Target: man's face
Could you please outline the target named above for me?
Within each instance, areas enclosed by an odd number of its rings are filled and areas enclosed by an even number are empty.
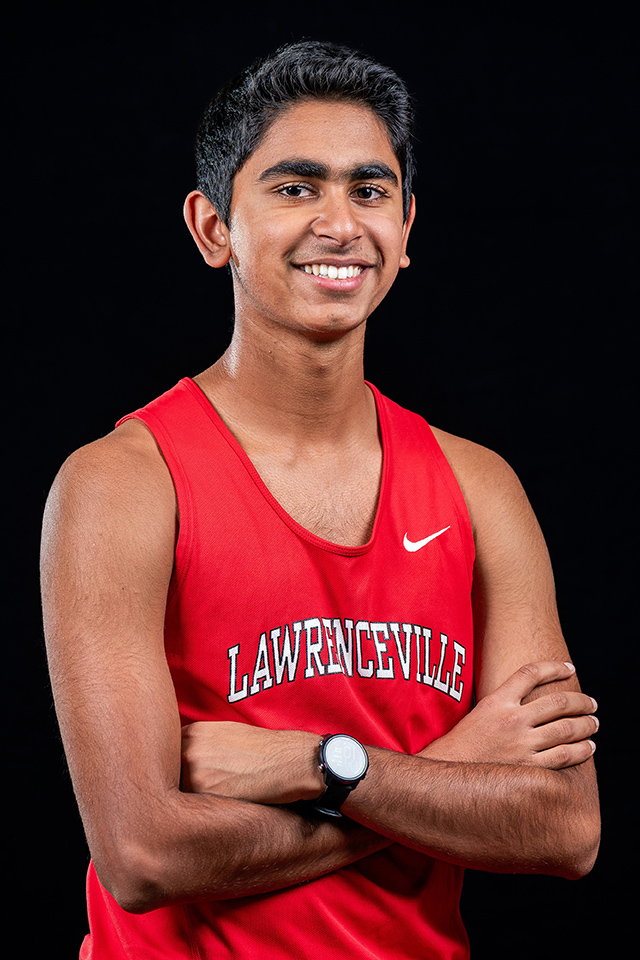
[[[272,126],[267,135],[235,177],[229,224],[229,235],[236,304],[236,318],[298,330],[318,339],[333,339],[360,325],[383,299],[401,266],[407,266],[406,245],[414,211],[404,224],[400,168],[383,124],[368,107],[340,102],[308,101],[291,106]]]

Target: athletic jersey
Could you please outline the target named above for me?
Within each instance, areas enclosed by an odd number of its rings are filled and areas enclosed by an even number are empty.
[[[154,402],[130,415],[149,426],[171,471],[177,494],[180,524],[165,624],[165,647],[183,724],[204,720],[236,720],[270,728],[349,733],[364,743],[413,755],[451,728],[471,707],[473,677],[471,586],[474,551],[470,522],[460,488],[426,421],[382,396],[374,387],[383,453],[383,469],[375,524],[368,544],[344,547],[321,539],[293,520],[269,491],[245,453],[194,381],[186,378]],[[141,916],[125,913],[101,885],[91,864],[88,879],[90,932],[81,950],[83,960],[130,958],[235,958],[358,960],[377,958],[467,958],[467,940],[458,909],[463,870],[395,843],[384,850],[310,882],[266,895],[163,907]]]

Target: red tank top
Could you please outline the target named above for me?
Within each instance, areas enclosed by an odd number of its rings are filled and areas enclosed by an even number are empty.
[[[471,595],[474,548],[470,522],[461,491],[427,422],[382,396],[374,387],[383,451],[383,472],[375,524],[369,543],[354,548],[322,540],[296,523],[272,496],[245,453],[195,382],[186,378],[158,399],[130,415],[150,426],[173,476],[179,506],[180,529],[166,615],[165,645],[183,724],[199,720],[239,720],[266,727],[349,733],[368,744],[413,754],[446,732],[470,709],[473,683],[473,644]],[[90,932],[82,947],[81,958],[236,958],[358,960],[377,958],[467,958],[467,939],[458,912],[463,870],[397,844],[312,882],[263,896],[164,907],[142,916],[124,913],[100,884],[91,865],[88,880]]]

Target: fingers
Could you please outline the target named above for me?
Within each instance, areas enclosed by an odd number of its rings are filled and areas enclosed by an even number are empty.
[[[589,759],[593,754],[596,748],[595,744],[590,738],[574,743],[563,743],[555,747],[538,753],[532,761],[533,765],[559,770],[579,765]]]
[[[592,739],[600,724],[594,714],[597,708],[595,700],[579,691],[563,688],[552,688],[550,693],[543,693],[545,686],[571,678],[576,672],[571,664],[555,661],[540,661],[524,665],[507,679],[502,685],[478,705],[486,707],[488,716],[500,716],[501,720],[497,738],[495,727],[488,728],[503,748],[501,754],[513,761],[514,756],[522,762],[552,769],[561,769],[581,764],[592,756],[596,746]],[[500,737],[507,729],[510,734],[504,742]]]
[[[529,720],[533,726],[544,724],[563,717],[574,717],[590,715],[594,714],[597,709],[597,704],[594,699],[582,693],[573,691],[554,691],[554,692],[540,697],[522,706],[527,714]]]
[[[567,679],[575,674],[575,669],[572,664],[559,661],[539,661],[523,665],[502,684],[499,690],[519,701],[525,698],[538,686],[553,682]]]
[[[535,738],[535,751],[532,758],[533,764],[553,769],[562,769],[582,763],[592,756],[596,748],[592,738],[599,728],[599,721],[593,712],[598,706],[593,699],[583,694],[574,692],[557,692],[528,703],[521,708],[529,714],[529,721],[534,725],[531,730],[531,736]]]
[[[583,717],[569,717],[537,727],[533,732],[536,738],[536,751],[544,751],[563,744],[571,744],[591,738],[598,732],[599,722],[595,716],[585,716]]]

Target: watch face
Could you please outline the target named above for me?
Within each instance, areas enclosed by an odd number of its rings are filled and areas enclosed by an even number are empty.
[[[361,744],[351,737],[344,735],[334,735],[325,743],[324,754],[325,761],[331,773],[338,778],[345,781],[359,780],[367,770],[368,762],[367,754]]]

